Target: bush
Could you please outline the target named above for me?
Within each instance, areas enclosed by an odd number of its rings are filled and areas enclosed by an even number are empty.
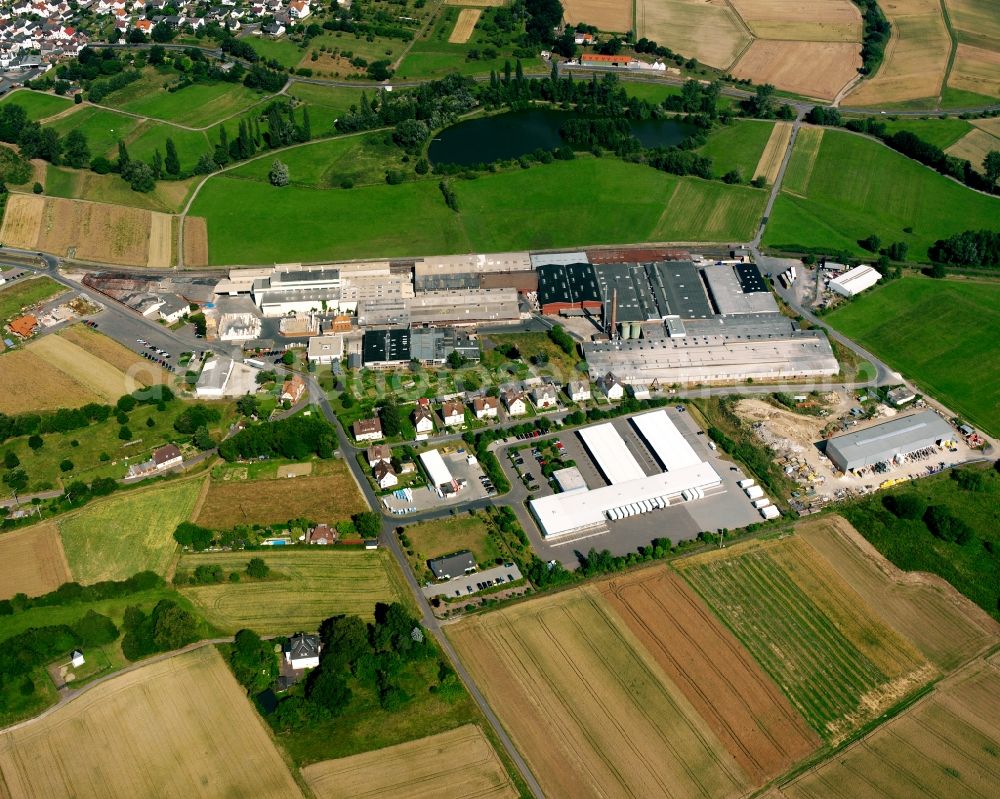
[[[924,521],[931,533],[942,540],[963,545],[970,541],[973,536],[971,528],[961,519],[953,515],[946,506],[929,506],[923,517]]]
[[[926,501],[914,493],[903,493],[901,494],[890,494],[882,497],[882,505],[897,518],[914,520],[922,518],[927,509]]]

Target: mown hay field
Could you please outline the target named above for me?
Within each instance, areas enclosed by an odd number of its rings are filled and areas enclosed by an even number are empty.
[[[508,4],[509,0],[445,0],[445,5],[450,5],[481,8],[496,7],[500,7]]]
[[[858,42],[788,41],[756,39],[732,68],[732,73],[739,78],[748,78],[757,83],[769,83],[783,90],[824,100],[832,100],[856,75],[861,62]]]
[[[861,82],[847,97],[846,104],[854,106],[876,106],[938,97],[942,89],[952,45],[939,0],[893,0],[880,5],[892,26],[891,38],[886,48],[884,60],[874,76]]]
[[[601,585],[602,595],[677,686],[755,784],[761,784],[790,768],[820,746],[820,739],[731,633],[727,631],[678,575],[664,568],[647,570]]]
[[[43,719],[0,734],[0,795],[10,799],[43,799],[71,796],[81,799],[131,799],[168,796],[217,799],[239,796],[263,799],[288,799],[302,795],[254,708],[215,649],[207,647],[146,666],[98,685]]]
[[[58,526],[50,521],[24,529],[0,535],[0,561],[3,565],[0,575],[0,599],[6,599],[23,592],[29,596],[38,596],[53,590],[72,578],[60,538]]]
[[[987,153],[995,150],[1000,151],[1000,117],[971,121],[974,128],[950,145],[946,151],[949,155],[969,160],[975,168],[981,168]]]
[[[187,480],[144,489],[139,489],[94,502],[60,522],[62,541],[74,578],[81,583],[90,583],[106,580],[122,580],[144,570],[150,570],[162,575],[167,572],[177,548],[173,533],[179,522],[190,520],[203,485],[201,480]]]
[[[50,365],[38,355],[24,348],[0,354],[0,413],[15,414],[43,410],[80,407],[89,403],[105,403],[106,398],[87,388],[69,375]]]
[[[463,44],[469,40],[478,21],[482,13],[482,9],[463,8],[459,13],[453,30],[449,36],[448,42]]]
[[[206,220],[200,217],[189,217],[184,218],[184,237],[183,241],[184,251],[183,255],[185,267],[202,267],[208,265],[208,236]]]
[[[748,786],[747,777],[686,699],[593,587],[583,587],[449,625],[446,632],[548,796],[587,797],[610,796],[672,796],[721,798],[742,794]]]
[[[112,403],[124,394],[129,393],[143,387],[142,383],[132,379],[113,365],[60,335],[48,335],[36,339],[27,346],[27,351],[49,365],[64,373],[90,391],[102,397],[106,403]]]
[[[503,765],[492,746],[477,725],[468,724],[449,731],[394,746],[349,757],[315,763],[302,769],[302,774],[317,799],[506,799],[519,796]]]
[[[315,630],[322,620],[336,614],[352,614],[371,620],[376,602],[405,601],[408,595],[388,551],[340,550],[330,547],[314,547],[310,550],[282,551],[280,547],[265,551],[191,554],[181,556],[176,573],[191,573],[199,564],[219,565],[225,574],[235,571],[243,574],[251,557],[262,557],[271,568],[273,578],[264,581],[180,586],[181,593],[200,608],[207,619],[219,628],[232,632],[247,627],[263,634],[286,633],[290,630]]]
[[[917,647],[925,657],[944,671],[951,670],[1000,640],[1000,624],[942,579],[923,573],[904,573],[888,561],[844,519],[837,515],[799,522],[795,532],[822,556],[885,622]]]
[[[850,586],[801,539],[795,537],[763,543],[756,542],[682,560],[676,564],[682,575],[740,640],[811,725],[826,740],[836,743],[904,698],[932,678],[935,671],[911,644],[885,625]]]
[[[889,721],[832,759],[781,787],[777,795],[786,799],[810,799],[821,796],[827,799],[854,799],[861,796],[898,797],[981,797],[996,796],[1000,777],[1000,670],[995,662],[978,660],[935,687],[933,692],[904,713]]]
[[[169,374],[148,360],[143,358],[111,338],[82,324],[77,324],[60,330],[58,336],[86,351],[87,356],[97,358],[125,374],[133,381],[144,387],[168,382]]]
[[[710,134],[707,142],[698,149],[699,154],[711,158],[713,175],[721,177],[733,169],[739,170],[743,179],[750,179],[766,147],[775,125],[773,121],[737,120],[728,125],[721,127]]]
[[[316,477],[301,477],[265,480],[230,481],[212,480],[208,490],[208,494],[196,520],[197,524],[214,529],[226,529],[238,524],[273,524],[285,522],[292,518],[305,518],[330,524],[369,509],[345,463],[337,462],[328,475]]]
[[[990,49],[963,44],[958,45],[954,64],[948,79],[948,87],[993,98],[1000,96],[1000,39]]]
[[[780,40],[803,40],[817,42],[861,42],[862,22],[859,9],[849,0],[831,0],[821,3],[809,2],[805,0],[733,0],[732,5],[756,37],[763,39]]]
[[[731,6],[722,0],[708,0],[704,3],[697,0],[636,0],[636,12],[637,36],[645,37],[684,55],[710,65],[725,69],[732,65],[741,52],[751,43],[752,36]]]
[[[787,122],[776,122],[773,127],[765,148],[759,160],[753,175],[754,179],[761,177],[771,186],[775,182],[792,134],[792,124]]]
[[[572,26],[582,22],[596,27],[601,31],[624,33],[632,30],[632,0],[567,0],[564,4],[564,20]]]
[[[85,260],[125,265],[167,267],[171,265],[169,246],[163,246],[163,229],[169,231],[170,217],[156,212],[114,205],[31,195],[14,195],[9,199],[0,235],[5,245],[43,251]]]

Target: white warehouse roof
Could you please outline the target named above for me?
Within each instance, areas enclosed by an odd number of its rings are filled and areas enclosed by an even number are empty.
[[[432,449],[420,454],[420,459],[430,478],[432,485],[436,488],[442,485],[454,483],[454,479],[450,471],[444,461],[439,451],[435,449]]]
[[[633,423],[666,470],[671,471],[700,463],[702,461],[668,416],[665,410],[662,409],[633,417]]]
[[[645,473],[630,451],[619,433],[610,422],[583,428],[579,434],[596,463],[611,484],[617,484],[646,477]]]
[[[547,539],[598,526],[604,523],[606,512],[611,509],[660,497],[677,497],[683,490],[697,488],[705,489],[721,485],[721,479],[710,464],[703,462],[669,472],[627,481],[584,492],[580,491],[556,494],[531,500],[530,506]]]
[[[836,278],[831,279],[830,284],[831,289],[845,296],[852,297],[876,284],[883,277],[878,271],[867,265],[861,265],[846,272]]]

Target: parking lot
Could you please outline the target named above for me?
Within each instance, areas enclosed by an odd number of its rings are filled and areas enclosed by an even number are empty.
[[[445,582],[435,583],[424,586],[422,590],[425,596],[429,599],[436,596],[447,596],[453,598],[471,596],[487,588],[512,584],[523,578],[517,564],[512,562],[503,565],[455,578]]]

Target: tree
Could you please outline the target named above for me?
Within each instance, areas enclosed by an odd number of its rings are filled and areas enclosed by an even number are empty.
[[[899,519],[920,519],[926,511],[926,504],[916,493],[903,493],[901,494],[890,494],[883,497],[882,502],[883,506]]]
[[[43,194],[44,189],[41,183],[36,181],[33,185],[33,194]]]
[[[252,557],[247,564],[246,572],[249,577],[256,579],[265,579],[270,573],[270,568],[266,562],[261,557]]]
[[[983,164],[984,174],[990,185],[995,185],[1000,179],[1000,151],[993,150],[987,153],[984,159]]]
[[[282,356],[282,360],[283,364],[290,366],[294,364],[295,360],[295,354],[290,350],[286,350]]]
[[[196,429],[192,436],[192,442],[199,450],[204,451],[214,448],[216,443],[207,426],[203,425]]]
[[[131,189],[136,192],[147,193],[152,191],[155,187],[156,179],[153,167],[141,161],[131,160],[126,165],[121,174],[123,179],[129,183]]]
[[[321,664],[323,668],[340,669],[346,666],[351,666],[364,655],[370,652],[367,626],[358,616],[339,615],[326,619],[321,623],[319,632],[323,645]]]
[[[327,710],[330,714],[335,716],[342,712],[350,700],[352,695],[343,676],[331,669],[321,667],[310,674],[306,684],[306,697],[312,702]]]
[[[250,417],[256,415],[259,409],[259,400],[254,394],[246,394],[239,398],[236,403],[238,411],[244,416]]]
[[[387,398],[379,410],[379,417],[382,425],[383,433],[386,437],[391,437],[399,435],[401,431],[401,417],[399,409],[393,398]]]
[[[456,370],[467,364],[467,360],[461,353],[454,349],[449,355],[447,359],[447,364],[451,369]]]
[[[44,446],[44,440],[39,434],[34,434],[28,437],[28,445],[31,449],[36,451],[40,449]]]
[[[129,163],[130,159],[124,140],[118,140],[118,149],[117,170],[121,173]]]
[[[86,614],[73,625],[73,629],[79,638],[83,646],[93,647],[106,645],[117,639],[120,632],[111,619],[92,610],[88,610]]]
[[[381,518],[379,514],[369,511],[353,515],[352,519],[359,534],[363,538],[377,538],[381,530]]]
[[[881,248],[881,239],[878,235],[873,233],[866,238],[859,241],[859,245],[870,252],[875,253]]]
[[[153,46],[148,50],[147,60],[149,64],[155,66],[161,64],[165,61],[166,49],[158,44]]]
[[[253,631],[244,629],[236,633],[229,660],[235,677],[247,690],[249,694],[254,695],[268,688],[278,675],[278,664],[273,644],[263,640]]]
[[[775,87],[769,83],[757,86],[754,97],[746,101],[748,110],[751,116],[765,118],[773,116],[773,104]]]
[[[29,480],[27,473],[23,468],[14,468],[5,472],[3,478],[3,482],[10,488],[16,499],[17,495],[27,487]]]
[[[15,452],[9,449],[4,455],[4,465],[6,469],[13,469],[19,466],[20,462],[19,458]]]
[[[732,185],[742,183],[742,176],[739,169],[733,169],[724,174],[722,178],[722,182]]]
[[[392,137],[397,146],[409,151],[417,151],[423,146],[430,134],[430,130],[425,122],[415,119],[404,119],[395,126]]]
[[[67,165],[76,168],[84,168],[89,164],[91,156],[86,136],[80,129],[73,129],[67,135],[64,142],[64,160]]]
[[[280,187],[287,186],[289,182],[289,170],[286,164],[276,159],[272,164],[269,173],[269,181],[273,186]]]
[[[153,26],[151,33],[151,38],[158,43],[168,43],[175,37],[176,33],[175,29],[164,20]]]
[[[192,549],[196,551],[201,551],[208,548],[211,544],[215,535],[210,529],[202,527],[191,522],[183,522],[178,525],[173,534],[174,539],[181,545]]]
[[[68,459],[63,459],[59,464],[61,472],[68,472],[73,470],[74,466],[72,461]]]
[[[152,621],[152,639],[157,648],[162,651],[177,649],[195,640],[196,636],[196,621],[193,615],[178,606],[170,600],[161,600],[154,609],[151,617]]]

